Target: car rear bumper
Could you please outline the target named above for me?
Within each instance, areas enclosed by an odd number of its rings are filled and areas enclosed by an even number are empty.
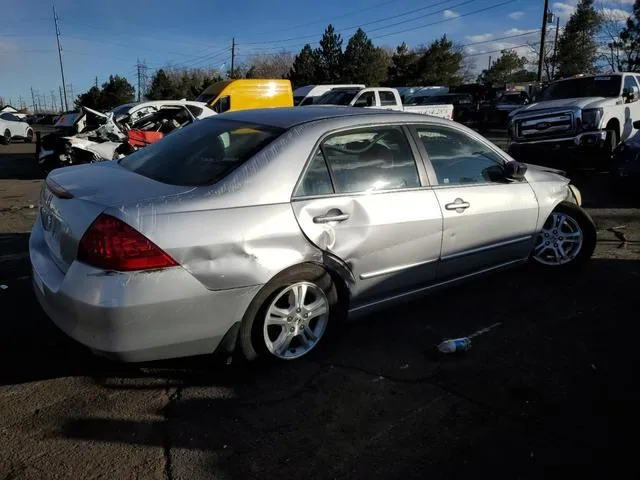
[[[67,335],[99,354],[127,362],[136,362],[212,353],[232,326],[241,319],[260,286],[256,286],[212,292],[206,288],[182,267],[146,272],[106,272],[75,261],[66,273],[62,272],[51,258],[42,234],[41,222],[36,221],[29,243],[34,289],[37,299],[51,320]]]

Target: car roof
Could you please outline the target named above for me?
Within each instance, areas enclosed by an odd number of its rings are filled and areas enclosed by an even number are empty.
[[[375,109],[367,109],[359,107],[312,105],[300,107],[281,107],[261,109],[243,110],[225,113],[216,117],[231,120],[264,125],[288,129],[300,124],[317,121],[350,117],[369,117],[395,121],[398,116],[397,120],[417,121],[425,119],[426,115],[401,112],[391,110]],[[432,120],[437,118],[429,116],[428,120]]]

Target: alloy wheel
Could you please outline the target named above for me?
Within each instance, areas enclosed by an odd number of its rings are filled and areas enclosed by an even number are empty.
[[[580,252],[583,241],[583,232],[578,222],[569,215],[563,212],[553,212],[546,222],[537,238],[533,253],[533,258],[538,262],[545,265],[564,265],[574,260]]]
[[[263,336],[265,344],[269,352],[280,359],[289,360],[299,358],[307,353],[315,347],[325,332],[329,320],[330,307],[327,297],[321,288],[310,282],[297,282],[287,287],[280,292],[271,303],[266,313],[263,330]]]

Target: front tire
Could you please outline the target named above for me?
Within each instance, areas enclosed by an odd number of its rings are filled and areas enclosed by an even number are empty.
[[[10,131],[7,128],[0,138],[0,143],[6,145],[10,144],[12,136]]]
[[[336,286],[330,274],[320,266],[313,264],[304,264],[291,269],[277,276],[260,291],[247,310],[240,329],[239,346],[245,359],[251,361],[260,358],[278,360],[295,360],[307,354],[316,347],[322,338],[326,336],[331,321],[336,318],[338,307],[338,298]]]
[[[594,252],[597,238],[596,227],[590,216],[582,208],[570,203],[564,202],[559,204],[547,219],[536,241],[531,257],[534,264],[546,268],[563,269],[570,269],[582,266],[588,262]]]
[[[26,134],[26,136],[24,140],[25,143],[31,143],[33,142],[34,134],[33,130],[29,129]]]

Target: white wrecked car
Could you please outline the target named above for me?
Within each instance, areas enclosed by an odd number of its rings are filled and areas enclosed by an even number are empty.
[[[79,112],[71,112],[63,114],[55,125],[56,131],[41,138],[36,145],[36,158],[40,167],[47,172],[55,168],[78,164],[117,159],[158,140],[175,130],[183,128],[200,119],[215,115],[215,111],[202,102],[182,100],[163,100],[120,105],[106,114],[83,106]]]

